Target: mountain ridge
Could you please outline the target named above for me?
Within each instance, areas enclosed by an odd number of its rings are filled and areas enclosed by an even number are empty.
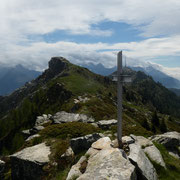
[[[8,96],[0,98],[0,124],[1,128],[0,137],[0,145],[9,149],[15,150],[20,142],[14,144],[14,147],[11,147],[12,142],[16,142],[19,137],[22,140],[21,130],[32,127],[35,122],[37,116],[44,114],[54,114],[60,110],[63,111],[84,114],[94,117],[96,121],[104,119],[113,119],[117,118],[117,110],[116,106],[117,104],[116,83],[112,82],[110,78],[95,74],[87,69],[70,63],[65,59],[61,57],[52,57],[49,63],[49,68],[46,70],[38,77]],[[153,79],[142,72],[137,72],[130,70],[128,71],[134,75],[134,83],[131,85],[125,85],[123,88],[124,92],[123,103],[123,107],[128,110],[125,115],[126,123],[130,123],[125,125],[129,129],[126,129],[126,134],[131,129],[132,133],[137,127],[142,130],[140,132],[152,133],[150,131],[145,129],[143,123],[147,121],[146,113],[141,113],[151,111],[149,118],[153,115],[153,111],[158,110],[159,115],[163,117],[160,113],[165,113],[164,117],[169,128],[178,131],[178,127],[174,126],[174,119],[173,122],[168,121],[167,117],[178,115],[178,104],[180,101],[176,96],[161,85],[153,81]],[[132,128],[131,125],[136,122],[137,126]],[[134,108],[137,109],[138,114],[135,114]],[[151,122],[149,119],[148,122],[149,126],[151,126]],[[158,126],[156,132],[160,131]],[[160,96],[157,100],[153,97],[157,97]],[[86,99],[86,101],[82,101],[82,99]]]
[[[25,84],[27,82],[38,77],[38,76],[42,73],[34,70],[30,70],[21,65],[17,65],[14,67],[0,67],[0,85],[1,83],[0,90],[0,95],[7,95],[11,93],[18,88],[19,88]]]
[[[159,82],[167,88],[173,88],[180,89],[180,81],[177,79],[166,74],[160,70],[159,70],[155,68],[149,64],[147,65],[149,66],[140,67],[142,66],[128,66],[132,69],[136,71],[141,71],[147,74],[148,75],[152,76],[155,81],[158,82]],[[106,76],[110,75],[111,74],[115,71],[116,71],[117,67],[107,68],[103,65],[101,63],[97,64],[90,63],[88,64],[82,64],[81,66],[85,67],[92,71],[92,72]]]

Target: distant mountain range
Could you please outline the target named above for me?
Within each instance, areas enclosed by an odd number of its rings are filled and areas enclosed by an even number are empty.
[[[30,70],[26,68],[21,65],[17,65],[14,67],[5,67],[0,65],[0,95],[6,95],[11,93],[16,89],[22,86],[27,82],[32,80],[33,79],[37,77],[42,73],[34,70]]]
[[[137,71],[141,71],[147,74],[148,75],[152,76],[155,81],[158,82],[159,82],[167,88],[173,88],[180,89],[180,81],[164,73],[159,70],[158,70],[151,66],[147,66],[149,67],[130,67],[134,70]]]
[[[95,73],[98,74],[105,76],[107,76],[111,74],[115,71],[116,71],[117,68],[115,67],[110,68],[106,68],[105,66],[100,63],[98,64],[89,63],[87,64],[82,64],[81,66],[86,68]]]
[[[180,89],[180,81],[170,76],[150,65],[146,67],[129,67],[132,69],[136,71],[141,71],[150,76],[157,82],[159,82],[167,88],[172,89],[170,88],[176,89]],[[103,66],[105,65],[100,64],[96,64],[90,63],[88,64],[82,64],[82,66],[87,68],[93,72],[97,74],[103,75],[106,76],[112,74],[115,70],[116,72],[117,67],[107,68]],[[172,91],[176,93],[178,91]]]

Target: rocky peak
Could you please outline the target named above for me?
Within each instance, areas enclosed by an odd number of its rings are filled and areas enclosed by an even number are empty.
[[[49,62],[49,70],[52,71],[57,74],[58,73],[59,73],[66,68],[67,68],[68,63],[69,63],[65,58],[61,57],[52,57],[50,61]]]
[[[48,64],[49,64],[49,68],[48,69],[44,71],[44,73],[35,80],[37,84],[38,82],[38,84],[41,83],[45,83],[49,80],[60,74],[65,70],[67,70],[70,64],[69,61],[62,57],[52,57]]]

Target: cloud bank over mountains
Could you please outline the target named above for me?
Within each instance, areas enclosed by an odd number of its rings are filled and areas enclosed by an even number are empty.
[[[41,0],[37,1],[33,0],[26,1],[22,0],[2,0],[0,3],[0,22],[1,26],[0,31],[0,63],[13,65],[22,64],[32,69],[36,69],[41,70],[46,68],[48,60],[53,56],[63,56],[75,63],[96,62],[100,62],[109,67],[116,65],[116,57],[117,51],[122,50],[127,57],[131,58],[140,60],[139,62],[148,61],[153,61],[160,56],[180,56],[180,20],[175,17],[180,17],[180,0],[153,0],[149,1],[139,0],[98,0],[67,0],[63,0],[59,1],[55,0]],[[145,40],[130,42],[108,43],[96,42],[98,43],[83,43],[75,42],[70,39],[66,39],[56,42],[46,42],[41,36],[60,30],[64,31],[68,34],[75,35],[83,35],[107,37],[113,35],[114,31],[111,27],[104,29],[97,25],[104,21],[124,23],[139,31],[138,36],[143,36]],[[171,73],[176,76],[180,77],[177,72],[180,68],[168,68],[162,67],[164,71]]]

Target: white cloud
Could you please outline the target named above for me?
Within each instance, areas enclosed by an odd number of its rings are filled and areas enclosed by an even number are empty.
[[[115,65],[116,61],[116,54],[118,50],[123,50],[124,55],[130,58],[149,61],[149,60],[153,61],[154,58],[158,56],[163,56],[167,55],[180,56],[180,36],[174,36],[167,38],[154,38],[146,40],[140,42],[120,43],[111,44],[103,43],[85,44],[72,42],[68,42],[62,41],[54,43],[39,42],[35,42],[25,46],[23,45],[9,45],[8,48],[9,48],[7,53],[2,52],[5,49],[0,49],[0,62],[5,62],[9,63],[10,59],[14,61],[10,64],[16,63],[29,64],[35,64],[41,67],[53,56],[65,56],[73,59],[73,61],[89,61],[102,62],[107,66],[111,66]],[[81,59],[74,58],[75,55]],[[103,58],[104,56],[109,57],[104,59]]]
[[[84,33],[91,34],[95,31],[92,27],[93,24],[97,24],[102,21],[106,21],[123,22],[130,24],[142,30],[142,34],[146,36],[150,36],[167,34],[170,35],[175,34],[179,34],[180,24],[180,20],[176,17],[180,17],[180,0],[153,0],[149,1],[139,0],[133,1],[135,0],[90,0],[63,0],[59,1],[55,0],[30,0],[26,1],[22,0],[1,0],[0,5],[0,21],[2,26],[1,31],[15,33],[17,36],[17,33],[24,34],[35,34],[33,33],[42,34],[50,32],[58,29],[63,30],[67,30],[73,33]],[[111,34],[112,33],[109,29],[106,34]],[[100,29],[96,31],[102,32]],[[97,33],[98,35],[101,33]]]
[[[153,0],[149,1],[141,0],[70,0],[27,0],[0,0],[0,62],[13,65],[14,64],[21,63],[29,67],[40,69],[45,68],[50,57],[55,56],[65,56],[75,63],[86,62],[101,62],[108,66],[113,66],[116,62],[116,50],[120,50],[123,49],[125,55],[131,58],[141,60],[151,60],[158,56],[164,56],[169,55],[180,56],[180,22],[178,18],[180,15],[180,0]],[[104,21],[123,22],[129,24],[143,32],[140,34],[147,37],[153,37],[146,40],[138,42],[108,44],[104,43],[88,44],[80,44],[73,42],[68,42],[46,43],[42,41],[32,43],[28,36],[49,33],[59,29],[60,30],[64,30],[72,34],[85,34],[101,36],[111,36],[113,32],[112,28],[105,30],[99,29],[92,26]],[[158,35],[166,35],[166,37],[160,38],[152,38]],[[132,60],[131,63],[137,63],[137,60]]]

